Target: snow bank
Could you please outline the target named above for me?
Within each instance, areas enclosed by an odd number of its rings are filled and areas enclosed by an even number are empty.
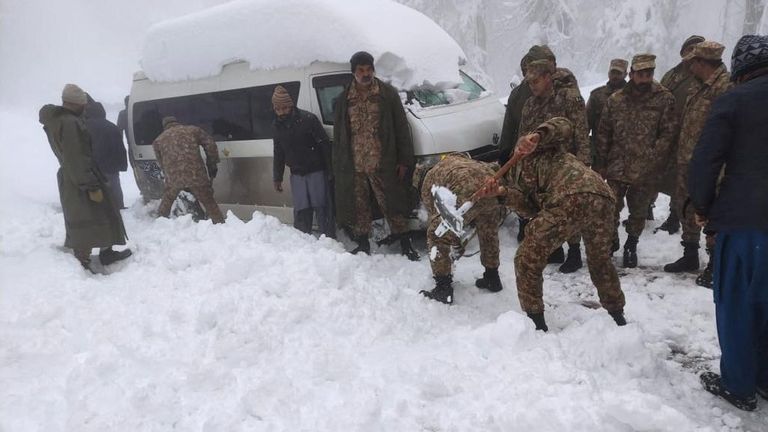
[[[347,63],[354,52],[365,50],[374,55],[378,75],[400,88],[410,88],[421,85],[445,86],[460,83],[457,66],[466,56],[457,43],[431,19],[419,12],[389,0],[369,0],[358,2],[339,0],[239,0],[155,25],[147,33],[141,64],[146,75],[153,81],[177,81],[217,75],[224,64],[237,60],[249,61],[251,69],[272,69],[295,66],[305,66],[315,61]]]

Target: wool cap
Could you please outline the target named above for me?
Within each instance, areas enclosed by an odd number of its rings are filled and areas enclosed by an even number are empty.
[[[272,101],[273,107],[284,107],[288,106],[293,107],[294,103],[290,95],[286,89],[283,86],[279,85],[275,87],[272,97]]]
[[[689,37],[683,42],[683,43],[680,49],[680,56],[683,57],[684,53],[685,50],[692,45],[694,45],[705,41],[705,38],[701,36],[697,35],[693,35]]]
[[[79,105],[86,105],[88,101],[86,93],[78,86],[74,84],[66,84],[63,89],[62,94],[62,101],[68,103]]]
[[[369,53],[364,51],[359,51],[354,54],[350,59],[351,70],[353,73],[358,65],[369,65],[375,68],[374,65],[374,60],[373,56]]]
[[[743,75],[764,67],[768,67],[768,36],[754,35],[746,35],[741,37],[733,51],[731,65],[731,80],[735,81]]]

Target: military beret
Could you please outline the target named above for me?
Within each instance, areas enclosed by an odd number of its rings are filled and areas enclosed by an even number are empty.
[[[725,48],[722,44],[712,41],[706,41],[694,45],[692,50],[683,58],[683,61],[689,61],[695,58],[698,58],[708,60],[722,60],[722,55]]]
[[[547,60],[534,60],[527,65],[526,70],[526,77],[531,79],[535,78],[544,73],[552,74],[555,70],[554,65],[551,61]]]
[[[705,38],[701,36],[697,35],[693,35],[689,37],[683,42],[683,43],[680,50],[680,56],[682,57],[684,56],[684,52],[687,48],[691,46],[705,41]]]
[[[609,72],[615,70],[620,72],[625,73],[627,72],[628,64],[627,60],[621,59],[615,59],[611,60],[610,65]]]
[[[548,46],[544,45],[533,45],[529,50],[526,56],[532,61],[539,60],[548,60],[554,63],[556,62],[556,58],[554,54]]]
[[[632,70],[635,71],[650,69],[655,69],[656,66],[655,63],[656,56],[652,54],[637,54],[632,59]]]

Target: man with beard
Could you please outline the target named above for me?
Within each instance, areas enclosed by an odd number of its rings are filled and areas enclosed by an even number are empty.
[[[291,172],[290,179],[293,204],[294,227],[305,233],[311,233],[314,213],[321,232],[330,238],[335,238],[335,226],[330,205],[327,177],[327,167],[330,163],[331,150],[329,139],[318,118],[313,114],[295,107],[291,96],[283,86],[277,85],[273,91],[272,102],[276,117],[273,127],[274,159],[273,169],[274,189],[281,193],[285,166],[289,167]]]
[[[604,85],[597,88],[592,91],[586,105],[587,117],[588,124],[591,135],[590,143],[591,147],[591,155],[594,163],[595,149],[595,140],[602,111],[609,97],[617,91],[622,89],[626,84],[628,62],[623,59],[611,59],[608,75],[608,82]],[[600,162],[595,162],[598,166]]]
[[[669,91],[653,80],[655,68],[655,54],[640,54],[633,57],[629,84],[608,99],[599,125],[596,146],[597,156],[603,165],[596,168],[607,181],[615,194],[616,202],[614,218],[616,229],[614,236],[613,250],[619,250],[618,226],[620,213],[626,197],[630,215],[626,228],[628,236],[624,247],[623,266],[629,268],[637,267],[637,243],[645,225],[647,209],[656,194],[657,177],[654,173],[661,173],[667,162],[676,130],[676,117],[674,109],[674,97]]]

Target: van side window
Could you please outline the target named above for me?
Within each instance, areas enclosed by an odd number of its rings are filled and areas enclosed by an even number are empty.
[[[336,99],[342,92],[345,86],[351,82],[352,78],[352,73],[344,73],[342,74],[321,76],[313,78],[312,85],[316,91],[321,113],[323,123],[327,125],[334,125],[334,112]]]
[[[298,100],[300,82],[294,81],[262,86],[154,100],[138,102],[133,105],[133,125],[136,145],[150,145],[162,131],[162,118],[173,115],[182,123],[200,127],[213,136],[216,141],[228,141],[272,139],[271,125],[274,120],[274,113],[272,109],[271,97],[275,87],[279,84],[285,87],[294,100]]]

